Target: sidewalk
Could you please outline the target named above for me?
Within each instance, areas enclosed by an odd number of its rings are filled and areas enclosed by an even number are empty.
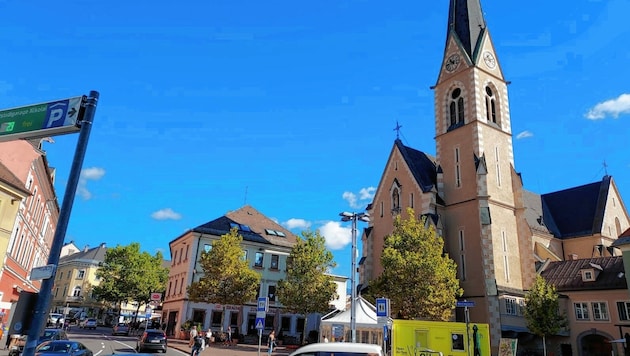
[[[212,356],[216,355],[227,356],[256,356],[258,352],[258,345],[239,344],[234,346],[225,346],[222,344],[211,344],[210,347],[206,347],[205,350],[200,353],[201,356]],[[188,345],[188,341],[179,339],[168,339],[168,347],[182,352],[190,355],[191,349]],[[272,354],[274,356],[283,356],[288,355],[294,351],[293,349],[288,349],[285,347],[277,347]],[[266,345],[261,345],[260,354],[262,356],[267,356],[267,349]]]

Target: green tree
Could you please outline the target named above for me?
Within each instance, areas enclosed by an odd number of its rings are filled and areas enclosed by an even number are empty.
[[[433,226],[426,227],[426,218],[417,219],[413,209],[407,208],[407,214],[408,218],[403,220],[400,214],[395,219],[393,232],[385,238],[384,248],[381,258],[383,274],[370,283],[370,294],[374,297],[388,297],[391,301],[392,314],[404,319],[412,319],[419,318],[437,321],[446,321],[450,319],[452,312],[456,305],[456,298],[460,296],[463,291],[459,286],[459,282],[456,276],[456,263],[443,251],[444,243],[442,238],[438,236]]]
[[[560,314],[559,307],[558,295],[554,286],[546,282],[544,278],[537,274],[534,284],[525,297],[525,306],[524,315],[526,319],[529,330],[542,338],[544,355],[546,355],[546,335],[551,335],[556,334],[559,330],[567,325],[567,321],[565,316]]]
[[[140,243],[132,243],[124,247],[119,245],[113,248],[108,248],[105,255],[105,261],[95,274],[101,280],[100,284],[93,289],[93,296],[98,300],[102,300],[115,305],[120,312],[122,302],[137,302],[138,306],[136,310],[136,316],[141,306],[148,303],[152,292],[164,292],[168,278],[168,270],[162,266],[163,256],[159,250],[154,256],[146,252],[140,252]]]
[[[255,299],[260,281],[260,275],[249,267],[248,263],[244,258],[244,252],[241,248],[242,236],[238,234],[238,230],[234,228],[218,239],[212,242],[212,248],[208,251],[203,251],[198,262],[204,271],[199,280],[192,282],[187,290],[190,300],[194,302],[215,303],[223,305],[223,318],[225,318],[225,305],[230,304],[242,305]],[[221,325],[225,325],[223,319]]]
[[[310,313],[323,313],[330,309],[330,303],[336,296],[336,285],[332,276],[328,272],[335,267],[332,253],[325,246],[325,239],[319,232],[303,231],[302,236],[293,247],[287,260],[287,273],[286,278],[278,282],[277,294],[280,303],[290,311],[304,315],[306,319]],[[302,335],[304,341],[306,336]],[[305,326],[308,320],[305,319]]]

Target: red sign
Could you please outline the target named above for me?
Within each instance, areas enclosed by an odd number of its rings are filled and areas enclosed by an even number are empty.
[[[151,293],[150,300],[153,301],[160,301],[162,298],[162,294],[160,293]]]

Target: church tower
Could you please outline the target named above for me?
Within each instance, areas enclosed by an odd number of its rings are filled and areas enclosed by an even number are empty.
[[[522,183],[514,168],[513,149],[507,86],[481,7],[480,0],[450,0],[446,44],[442,63],[434,90],[437,176],[438,194],[444,203],[439,210],[444,226],[445,244],[450,256],[458,265],[458,277],[464,292],[463,298],[475,302],[475,307],[470,309],[471,320],[490,323],[491,327],[491,339],[497,342],[501,336],[501,316],[505,311],[505,300],[511,293],[521,296],[534,277],[534,265],[531,242],[524,217],[522,197]]]

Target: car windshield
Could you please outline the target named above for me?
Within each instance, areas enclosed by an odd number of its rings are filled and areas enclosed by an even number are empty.
[[[45,344],[40,346],[37,350],[39,352],[50,352],[67,353],[70,351],[71,347],[71,343],[48,343],[50,344]]]

